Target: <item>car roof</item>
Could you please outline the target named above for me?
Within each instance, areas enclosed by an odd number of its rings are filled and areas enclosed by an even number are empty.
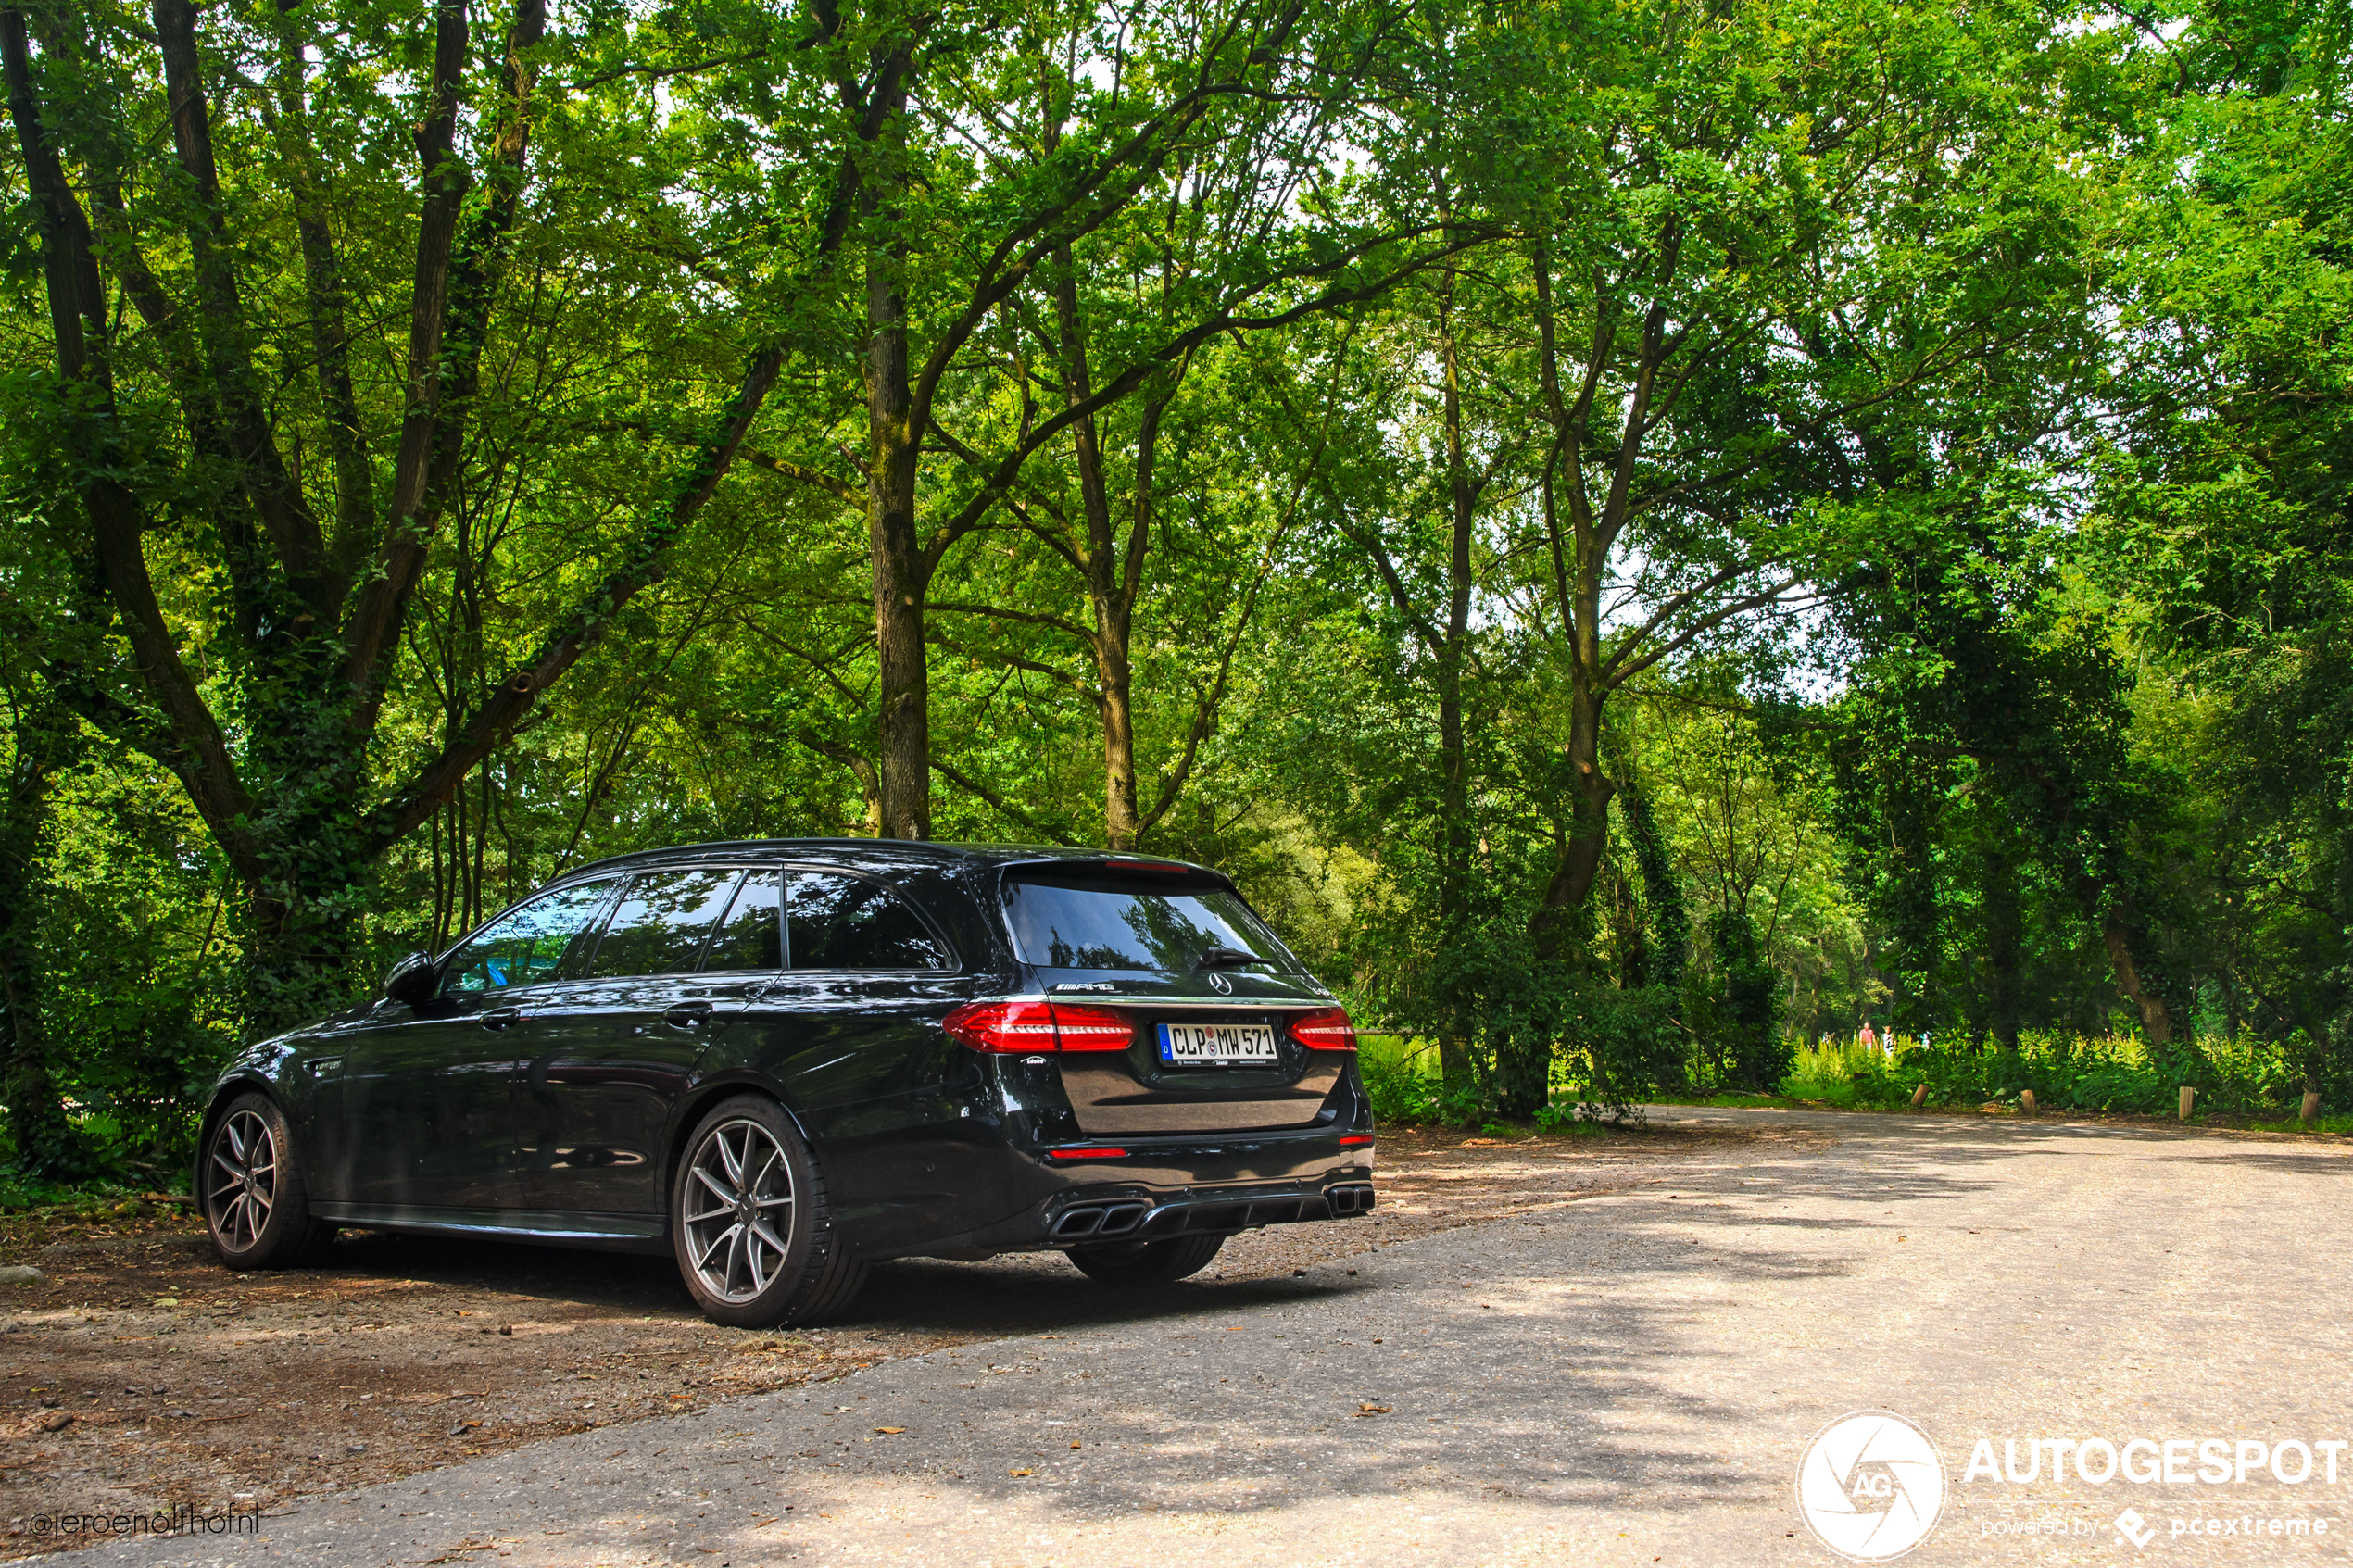
[[[556,880],[565,882],[588,874],[716,859],[786,861],[804,858],[872,872],[965,871],[1014,865],[1081,862],[1114,868],[1123,864],[1165,868],[1179,867],[1225,881],[1224,872],[1171,858],[1060,846],[973,844],[858,837],[831,837],[723,841],[670,847],[605,858],[571,870]]]

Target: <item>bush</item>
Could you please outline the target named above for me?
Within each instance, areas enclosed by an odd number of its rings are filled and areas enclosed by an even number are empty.
[[[2181,1085],[2197,1088],[2197,1112],[2236,1117],[2272,1114],[2296,1108],[2302,1095],[2295,1045],[2211,1036],[2155,1051],[2133,1036],[2095,1039],[2058,1033],[2022,1034],[2018,1059],[2009,1063],[1987,1043],[1956,1041],[1951,1035],[1926,1045],[1911,1039],[1899,1040],[1893,1057],[1834,1041],[1820,1047],[1790,1044],[1793,1061],[1780,1084],[1785,1095],[1845,1106],[1904,1104],[1923,1083],[1931,1105],[2017,1103],[2021,1091],[2032,1089],[2045,1109],[2175,1115]]]
[[[1685,1034],[1673,1019],[1673,995],[1663,986],[1629,990],[1590,981],[1566,995],[1559,1027],[1562,1047],[1557,1073],[1557,1094],[1567,1098],[1577,1117],[1624,1121],[1642,1099],[1680,1092],[1686,1086]]]

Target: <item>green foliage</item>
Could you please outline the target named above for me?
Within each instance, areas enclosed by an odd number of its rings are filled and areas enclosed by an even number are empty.
[[[535,6],[480,7],[447,92],[452,149],[422,167],[436,17],[343,4],[200,14],[218,206],[183,164],[152,14],[40,0],[14,65],[63,183],[20,124],[0,333],[0,678],[10,709],[0,855],[0,1022],[14,1158],[48,1176],[180,1160],[202,1085],[230,1047],[364,994],[399,950],[441,945],[586,858],[689,839],[901,832],[1140,848],[1222,864],[1364,1019],[1416,1042],[1362,1058],[1384,1120],[1585,1125],[1656,1096],[1796,1091],[1846,1104],[2035,1090],[2055,1107],[2170,1110],[2176,1082],[2204,1085],[2219,1115],[2353,1100],[2353,243],[2341,6],[2190,7],[2161,29],[2030,8],[1827,4],[1237,6],[922,13],[728,1],[556,14],[518,55]],[[420,238],[436,210],[457,220],[439,338],[409,341]],[[52,310],[66,197],[95,234],[96,308]],[[1869,1019],[1937,1042],[1885,1061],[1791,1047]],[[870,403],[903,349],[904,404]]]
[[[109,1218],[143,1217],[155,1211],[157,1206],[146,1201],[149,1190],[145,1186],[105,1178],[61,1181],[44,1180],[12,1171],[0,1171],[0,1213],[46,1210],[67,1213],[86,1223],[101,1223]]]
[[[1745,910],[1731,907],[1718,911],[1709,922],[1712,988],[1707,997],[1708,1053],[1718,1082],[1755,1091],[1772,1088],[1789,1071],[1793,1044],[1779,1027],[1780,978],[1767,961],[1755,927]]]
[[[2021,1091],[2032,1090],[2043,1109],[2175,1116],[2181,1085],[2197,1088],[2196,1112],[2237,1118],[2261,1118],[2300,1102],[2299,1042],[2267,1042],[2252,1037],[2201,1037],[2193,1047],[2151,1047],[2133,1037],[2097,1038],[2032,1030],[2022,1036],[2017,1059],[2009,1062],[1980,1042],[1900,1040],[1893,1056],[1837,1043],[1794,1049],[1794,1064],[1779,1087],[1792,1098],[1887,1109],[1908,1103],[1919,1085],[1927,1085],[1930,1106],[2019,1105]]]

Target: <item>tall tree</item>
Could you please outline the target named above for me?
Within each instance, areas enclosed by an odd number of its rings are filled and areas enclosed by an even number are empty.
[[[244,888],[252,1022],[258,1028],[312,1012],[345,984],[356,910],[375,859],[434,812],[606,632],[623,605],[661,579],[667,555],[715,491],[781,367],[785,345],[736,325],[744,368],[730,395],[706,399],[701,429],[664,485],[635,487],[603,562],[573,583],[507,671],[430,748],[399,746],[384,725],[408,627],[447,520],[517,474],[484,474],[473,463],[494,360],[550,324],[542,302],[515,306],[510,269],[524,228],[535,132],[561,108],[544,70],[553,42],[543,0],[517,0],[498,32],[478,40],[470,6],[447,0],[412,39],[295,10],[201,21],[190,0],[156,0],[146,27],[120,12],[0,6],[0,60],[39,237],[54,367],[11,412],[50,443],[53,508],[72,517],[113,617],[104,668],[80,670],[57,689],[83,718],[155,757],[180,780]],[[326,174],[319,150],[327,134],[384,148],[369,68],[412,55],[414,129],[406,177],[391,160]],[[399,375],[361,388],[347,279],[357,270],[403,306],[407,332]],[[155,558],[218,583],[222,608],[156,573]],[[157,157],[129,130],[150,107],[170,132],[168,155]],[[250,60],[271,77],[267,94],[221,96]],[[402,285],[382,235],[413,233]],[[330,455],[305,472],[305,450]],[[314,81],[314,55],[335,68]]]
[[[827,49],[854,148],[845,169],[864,276],[862,361],[865,418],[858,449],[873,576],[879,823],[886,835],[925,838],[932,829],[927,600],[950,553],[1009,502],[1032,459],[1070,441],[1082,448],[1093,646],[1110,668],[1108,770],[1131,745],[1119,700],[1129,601],[1102,480],[1100,419],[1129,399],[1161,400],[1191,356],[1222,334],[1267,330],[1372,297],[1451,239],[1393,254],[1428,225],[1384,230],[1309,197],[1343,145],[1351,109],[1394,21],[1383,6],[1321,14],[1290,0],[1187,0],[1121,19],[1046,11],[967,23],[926,8],[885,5],[840,21]],[[1210,198],[1223,246],[1158,262],[1164,277],[1185,284],[1112,343],[1088,339],[1076,312],[1076,253],[1141,203]],[[985,329],[1006,313],[1042,342],[1009,352]],[[1132,757],[1112,809],[1117,836],[1131,836]],[[806,466],[812,483],[842,490],[818,461]]]

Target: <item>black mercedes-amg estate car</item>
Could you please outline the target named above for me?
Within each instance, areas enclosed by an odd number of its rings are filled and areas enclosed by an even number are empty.
[[[1372,1207],[1373,1134],[1349,1016],[1218,872],[1194,865],[1098,852],[856,840],[709,844],[603,860],[563,876],[437,956],[415,953],[394,967],[379,1000],[249,1048],[222,1073],[201,1127],[195,1186],[220,1257],[237,1269],[293,1262],[344,1225],[674,1253],[688,1288],[712,1319],[739,1326],[814,1321],[845,1308],[875,1260],[1059,1249],[1095,1279],[1139,1286],[1186,1277],[1245,1227],[1365,1214]]]

